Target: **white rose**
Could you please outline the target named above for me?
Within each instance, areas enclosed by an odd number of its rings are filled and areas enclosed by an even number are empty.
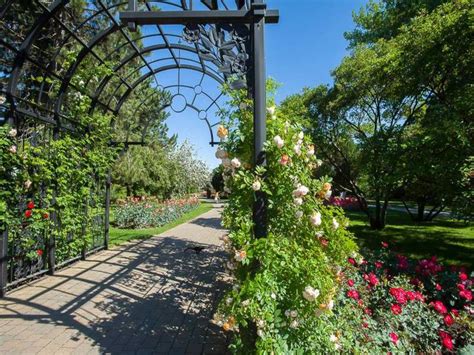
[[[323,231],[319,231],[315,233],[315,235],[318,239],[319,238],[323,237],[324,233]]]
[[[336,335],[332,334],[329,339],[331,342],[336,342],[338,341],[338,337]]]
[[[321,218],[321,213],[319,212],[314,212],[310,217],[310,221],[314,226],[318,226],[321,225],[322,221]]]
[[[231,161],[231,163],[232,167],[236,168],[240,168],[241,164],[241,163],[238,158],[233,158]]]
[[[247,300],[242,301],[241,304],[243,307],[247,307],[250,303],[250,300],[247,299]]]
[[[272,292],[271,297],[274,301],[276,299],[276,295],[277,294],[273,293]]]
[[[290,317],[291,311],[290,310],[286,310],[284,314],[285,314],[286,317]]]
[[[9,148],[9,152],[15,154],[17,151],[17,147],[14,145],[13,145]]]
[[[290,316],[293,318],[296,318],[298,314],[299,313],[295,310],[291,310],[290,312]]]
[[[320,292],[318,289],[314,289],[314,288],[310,286],[306,286],[304,291],[303,292],[303,297],[307,300],[311,302],[317,300],[315,299],[319,296]]]
[[[226,299],[226,304],[229,305],[233,302],[233,298],[231,297],[230,297]]]
[[[3,105],[6,101],[6,97],[2,95],[0,95],[0,105]]]
[[[336,343],[335,346],[335,350],[339,350],[341,347],[342,346],[338,343]]]
[[[274,137],[274,142],[277,146],[278,148],[282,148],[284,144],[284,140],[278,135]]]
[[[307,195],[309,191],[309,188],[303,185],[299,184],[298,183],[298,187],[293,191],[293,196],[296,197],[301,197]]]
[[[332,193],[331,189],[330,191],[329,189],[325,194],[325,198],[328,199],[331,197]]]
[[[257,334],[259,337],[263,337],[264,335],[264,334],[263,330],[259,329],[257,330]]]
[[[312,146],[308,149],[307,154],[307,156],[310,157],[314,155],[315,153],[314,147]]]
[[[301,132],[298,134],[298,137],[301,141],[304,137],[304,134],[305,133]]]
[[[330,300],[327,306],[328,309],[331,310],[334,308],[334,301],[332,300]]]
[[[293,320],[290,324],[290,328],[296,329],[297,327],[298,329],[299,324],[300,323],[296,320]]]
[[[294,146],[294,152],[299,156],[301,153],[301,145],[297,144]]]
[[[24,183],[24,185],[25,189],[29,189],[31,187],[32,183],[30,180],[26,180]]]
[[[301,206],[303,203],[303,199],[299,197],[298,197],[294,199],[294,203],[298,206]]]
[[[261,184],[258,180],[256,181],[252,184],[252,189],[255,191],[259,191],[261,188]]]
[[[276,107],[274,106],[269,107],[267,108],[267,112],[272,116],[274,116],[276,111]]]
[[[333,218],[332,223],[332,225],[334,229],[338,229],[339,228],[339,224],[337,220],[335,219],[337,218]]]
[[[260,320],[257,321],[257,327],[262,328],[265,326],[265,321],[260,319]]]
[[[13,128],[9,131],[9,136],[12,137],[16,137],[17,133],[17,130]]]
[[[303,211],[298,210],[295,214],[295,216],[299,219],[300,217],[301,219],[303,215]]]

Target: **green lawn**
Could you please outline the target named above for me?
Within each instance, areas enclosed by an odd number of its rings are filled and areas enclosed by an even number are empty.
[[[346,214],[350,219],[349,231],[353,232],[360,247],[365,247],[370,249],[379,248],[382,240],[390,243],[393,249],[405,255],[417,258],[425,258],[434,255],[438,256],[439,260],[449,264],[465,265],[472,269],[474,265],[474,227],[465,223],[446,219],[436,219],[432,222],[420,224],[412,221],[407,213],[396,211],[388,211],[388,224],[386,228],[380,231],[373,231],[368,225],[366,215],[360,212],[347,211]]]
[[[202,202],[197,208],[185,214],[175,221],[160,227],[143,229],[122,229],[111,227],[110,230],[110,237],[109,242],[111,246],[118,245],[131,240],[146,239],[158,234],[162,233],[178,225],[188,221],[195,218],[204,213],[212,209],[212,204]]]

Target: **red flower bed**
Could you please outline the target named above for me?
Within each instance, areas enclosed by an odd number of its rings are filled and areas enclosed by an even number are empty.
[[[351,196],[343,198],[341,197],[337,197],[331,196],[328,202],[332,205],[340,207],[344,209],[353,210],[359,210],[360,208],[358,201],[356,198]]]
[[[396,348],[400,351],[413,350],[418,353],[453,352],[462,349],[469,351],[473,350],[474,329],[473,322],[474,307],[472,303],[474,284],[474,277],[463,267],[454,266],[448,267],[438,262],[436,257],[420,260],[413,260],[391,251],[387,243],[382,243],[382,248],[364,259],[356,256],[348,259],[347,267],[343,273],[346,281],[342,283],[341,304],[353,307],[348,320],[358,327],[362,326],[363,330],[355,335],[359,343],[375,351],[390,351]]]

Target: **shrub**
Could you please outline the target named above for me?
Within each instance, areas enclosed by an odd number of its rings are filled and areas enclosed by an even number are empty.
[[[338,339],[344,349],[353,349],[357,352],[405,352],[428,353],[450,352],[461,349],[472,351],[474,332],[472,301],[473,278],[469,276],[464,268],[443,266],[437,262],[435,257],[418,261],[409,259],[388,249],[388,245],[384,242],[379,250],[369,254],[368,258],[357,261],[353,258],[348,259],[348,267],[344,270],[333,319],[344,326]]]
[[[142,197],[144,198],[132,198],[125,200],[120,200],[115,210],[115,224],[120,228],[130,228],[135,229],[151,227],[158,227],[174,221],[186,213],[198,207],[200,200],[196,197],[168,200],[161,202],[155,199]]]

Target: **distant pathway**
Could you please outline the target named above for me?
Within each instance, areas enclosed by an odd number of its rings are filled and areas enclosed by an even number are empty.
[[[225,232],[220,226],[220,213],[218,209],[214,209],[187,223],[181,225],[151,239],[127,243],[111,250],[99,253],[32,284],[8,293],[6,298],[0,300],[0,354],[96,354],[101,353],[124,354],[222,354],[226,353],[226,340],[219,328],[210,322],[219,296],[225,286],[222,266],[224,255],[218,237]],[[206,248],[198,254],[187,247],[200,245]]]

